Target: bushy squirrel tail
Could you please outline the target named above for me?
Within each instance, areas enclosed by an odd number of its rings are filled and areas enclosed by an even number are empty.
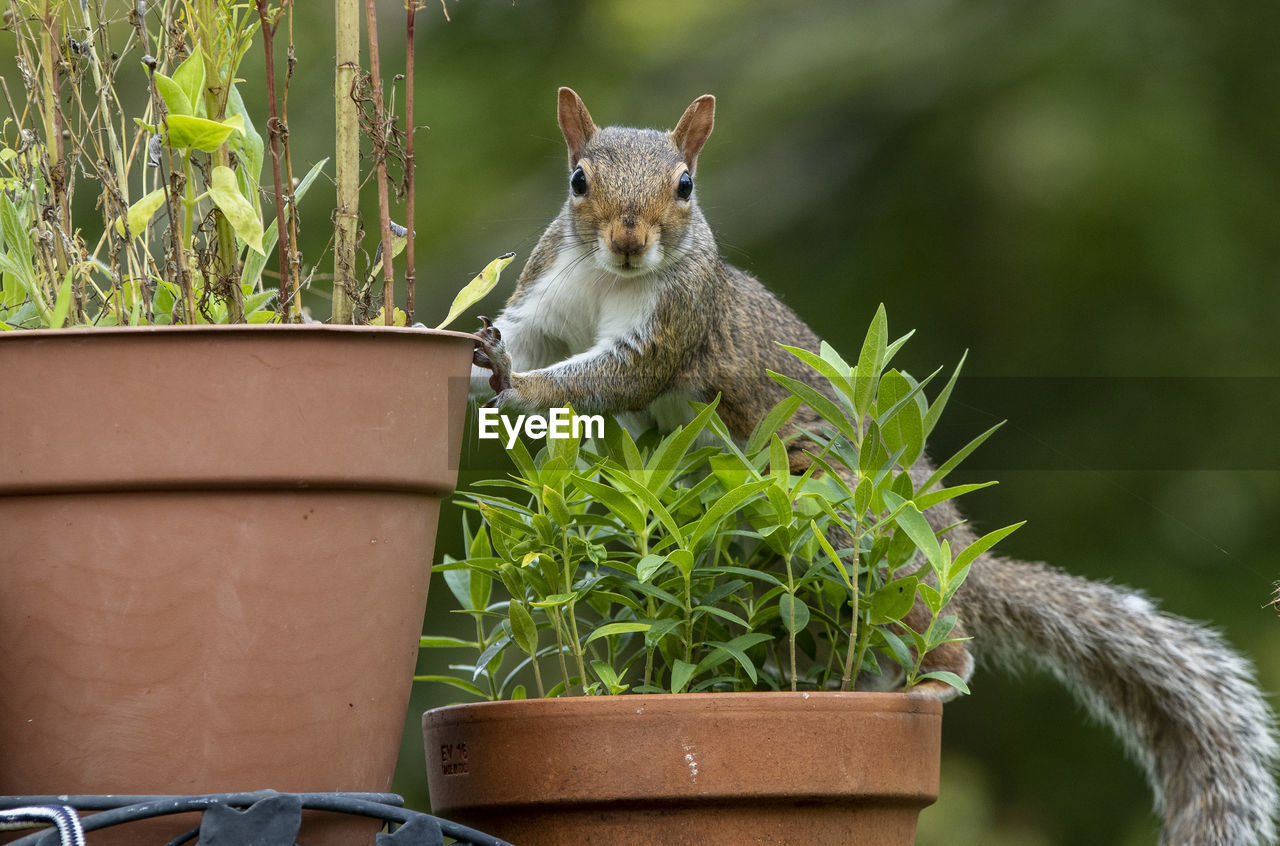
[[[1276,841],[1277,796],[1274,772],[1278,754],[1274,716],[1257,685],[1252,665],[1227,645],[1219,634],[1182,618],[1161,612],[1140,593],[1071,576],[1045,565],[984,556],[975,562],[955,601],[974,649],[983,660],[1015,663],[1026,659],[1049,670],[1074,692],[1095,718],[1113,727],[1134,759],[1144,768],[1155,793],[1157,810],[1164,814],[1161,846],[1268,846]]]

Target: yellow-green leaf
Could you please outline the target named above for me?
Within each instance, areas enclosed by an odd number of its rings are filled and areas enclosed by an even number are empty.
[[[70,268],[66,273],[60,287],[49,324],[50,328],[63,328],[69,311],[71,299],[74,268]]]
[[[222,121],[222,126],[229,126],[242,135],[245,135],[245,123],[243,114],[233,114]]]
[[[494,259],[461,290],[453,302],[447,317],[436,329],[442,329],[451,323],[467,309],[489,293],[497,283],[501,273],[514,258],[516,253],[511,252]]]
[[[129,207],[127,214],[127,218],[129,234],[134,238],[142,235],[148,222],[155,213],[165,202],[165,190],[161,188],[147,194]],[[123,238],[125,234],[125,218],[119,218],[116,222],[117,231]]]
[[[265,254],[262,243],[263,233],[263,226],[254,207],[240,192],[234,172],[226,166],[215,166],[212,171],[209,193],[215,204],[223,213],[238,236],[251,248],[261,254]]]
[[[399,308],[393,306],[393,325],[402,327],[407,325],[407,314]],[[370,325],[378,326],[385,325],[385,307],[381,307],[370,321]]]
[[[166,118],[169,145],[174,148],[183,149],[196,149],[206,152],[212,152],[225,142],[232,132],[240,129],[234,118],[225,122],[217,122],[203,118],[171,114]]]
[[[154,77],[157,88],[164,102],[170,116],[194,116],[194,110],[190,99],[179,83],[161,73],[155,73]]]
[[[181,88],[191,105],[189,109],[182,113],[200,117],[204,114],[203,105],[203,92],[206,76],[205,67],[200,49],[196,50],[174,70],[172,81]],[[160,74],[156,74],[158,83]]]

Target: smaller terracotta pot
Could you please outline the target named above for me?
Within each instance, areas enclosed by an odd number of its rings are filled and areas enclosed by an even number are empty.
[[[567,843],[648,846],[652,844],[844,844],[848,846],[902,846],[913,843],[918,812],[937,799],[942,706],[933,698],[889,693],[787,692],[590,697],[469,704],[436,709],[422,715],[432,811],[524,846]]]

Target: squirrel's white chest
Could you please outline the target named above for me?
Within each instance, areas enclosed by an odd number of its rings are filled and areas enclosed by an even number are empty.
[[[647,338],[652,324],[660,290],[656,280],[641,277],[624,279],[599,267],[590,258],[575,250],[564,250],[541,277],[531,283],[519,301],[510,305],[504,315],[506,323],[518,334],[520,324],[538,328],[537,332],[556,342],[572,357],[621,338]],[[533,349],[522,350],[518,339],[512,350],[513,358],[529,356],[526,362],[514,361],[516,369],[546,366],[554,362],[538,359],[546,357]]]

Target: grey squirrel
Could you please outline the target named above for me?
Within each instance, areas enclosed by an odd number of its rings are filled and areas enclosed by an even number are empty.
[[[697,158],[713,128],[715,99],[707,94],[693,101],[672,131],[596,126],[578,94],[563,87],[558,94],[558,120],[568,148],[569,200],[540,239],[501,315],[481,332],[472,385],[491,385],[500,411],[529,412],[570,405],[579,413],[615,413],[630,427],[671,429],[692,417],[689,400],[707,401],[720,394],[719,412],[733,435],[743,438],[784,393],[764,372],[772,369],[824,390],[816,375],[777,344],[819,349],[817,336],[754,278],[724,261],[693,193]],[[976,561],[951,607],[970,643],[948,645],[926,655],[926,669],[945,669],[967,680],[974,669],[969,647],[985,660],[1008,663],[1029,660],[1057,676],[1097,718],[1112,727],[1147,775],[1163,818],[1163,846],[1254,846],[1276,842],[1277,796],[1273,773],[1278,754],[1273,715],[1255,681],[1253,667],[1212,630],[1162,612],[1138,592],[1074,577],[1044,564],[1014,561],[988,553]],[[953,545],[968,545],[974,538],[952,500],[926,514],[936,530],[952,525]],[[923,691],[946,699],[954,691],[948,685],[924,683]],[[911,471],[918,484],[934,470],[923,457]],[[789,456],[796,471],[808,463],[800,449]],[[803,408],[793,424],[812,426],[812,413]]]

